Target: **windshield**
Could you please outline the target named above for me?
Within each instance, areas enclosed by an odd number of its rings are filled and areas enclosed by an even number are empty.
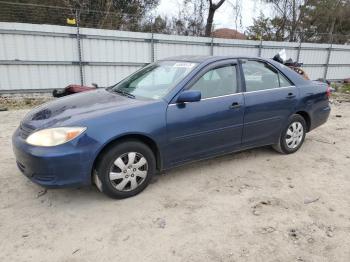
[[[160,62],[153,63],[143,68],[112,87],[111,86],[111,91],[116,92],[123,95],[131,97],[141,97],[155,99],[163,98],[171,89],[193,70],[197,63],[188,62],[170,61],[158,61]]]

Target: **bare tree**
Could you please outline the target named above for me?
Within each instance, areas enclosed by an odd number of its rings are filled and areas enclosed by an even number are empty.
[[[238,31],[238,27],[241,26],[242,26],[242,1],[240,0],[228,0],[228,2],[230,5],[232,9],[232,15],[234,19],[235,25],[235,30]]]
[[[266,40],[289,41],[308,41],[324,43],[330,41],[341,44],[349,42],[350,28],[350,0],[256,0],[269,4],[273,9],[274,13],[272,17],[265,18],[264,16],[260,16],[258,19],[254,19],[254,25],[248,28],[247,34],[250,39],[258,39],[261,37]]]
[[[204,24],[204,18],[206,14],[208,7],[208,0],[184,0],[178,13],[177,17],[173,17],[172,25],[174,33],[186,35],[198,36],[202,36],[204,32],[205,25]]]
[[[205,36],[210,36],[211,34],[213,24],[214,16],[215,13],[218,8],[220,8],[225,1],[226,0],[219,0],[219,2],[215,4],[214,2],[213,4],[213,0],[209,0],[209,7],[207,21],[205,29]]]
[[[301,8],[304,4],[308,2],[308,0],[264,0],[262,1],[272,5],[272,7],[276,16],[275,21],[278,26],[276,33],[276,37],[280,40],[296,41],[297,36],[297,32],[300,26],[301,20],[302,22],[303,13]]]

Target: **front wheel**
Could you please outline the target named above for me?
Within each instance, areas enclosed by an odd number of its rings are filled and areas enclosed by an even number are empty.
[[[273,145],[273,148],[277,151],[281,153],[288,154],[296,152],[302,145],[304,141],[306,133],[307,128],[305,120],[301,115],[295,114],[290,117],[290,118],[286,127],[282,130],[279,141],[277,144]]]
[[[147,186],[156,170],[156,163],[154,155],[151,149],[143,143],[136,141],[124,141],[110,148],[101,155],[97,164],[95,178],[94,176],[95,183],[100,190],[107,195],[113,198],[125,198],[133,196],[144,190]]]

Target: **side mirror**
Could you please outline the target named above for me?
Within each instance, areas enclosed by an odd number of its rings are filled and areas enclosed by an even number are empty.
[[[196,90],[186,90],[188,91],[183,91],[178,97],[177,99],[177,103],[194,102],[200,101],[201,99],[201,92]]]

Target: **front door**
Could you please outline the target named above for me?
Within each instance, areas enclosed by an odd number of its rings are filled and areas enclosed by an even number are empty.
[[[192,81],[186,89],[199,90],[202,96],[201,100],[197,102],[178,104],[174,102],[169,105],[167,111],[168,157],[170,166],[186,161],[189,161],[210,156],[216,154],[234,150],[240,146],[241,142],[243,121],[244,103],[243,93],[239,93],[238,82],[238,78],[239,72],[236,64],[231,61],[231,63],[226,62],[225,64],[213,65],[208,68],[203,70],[201,74]]]

